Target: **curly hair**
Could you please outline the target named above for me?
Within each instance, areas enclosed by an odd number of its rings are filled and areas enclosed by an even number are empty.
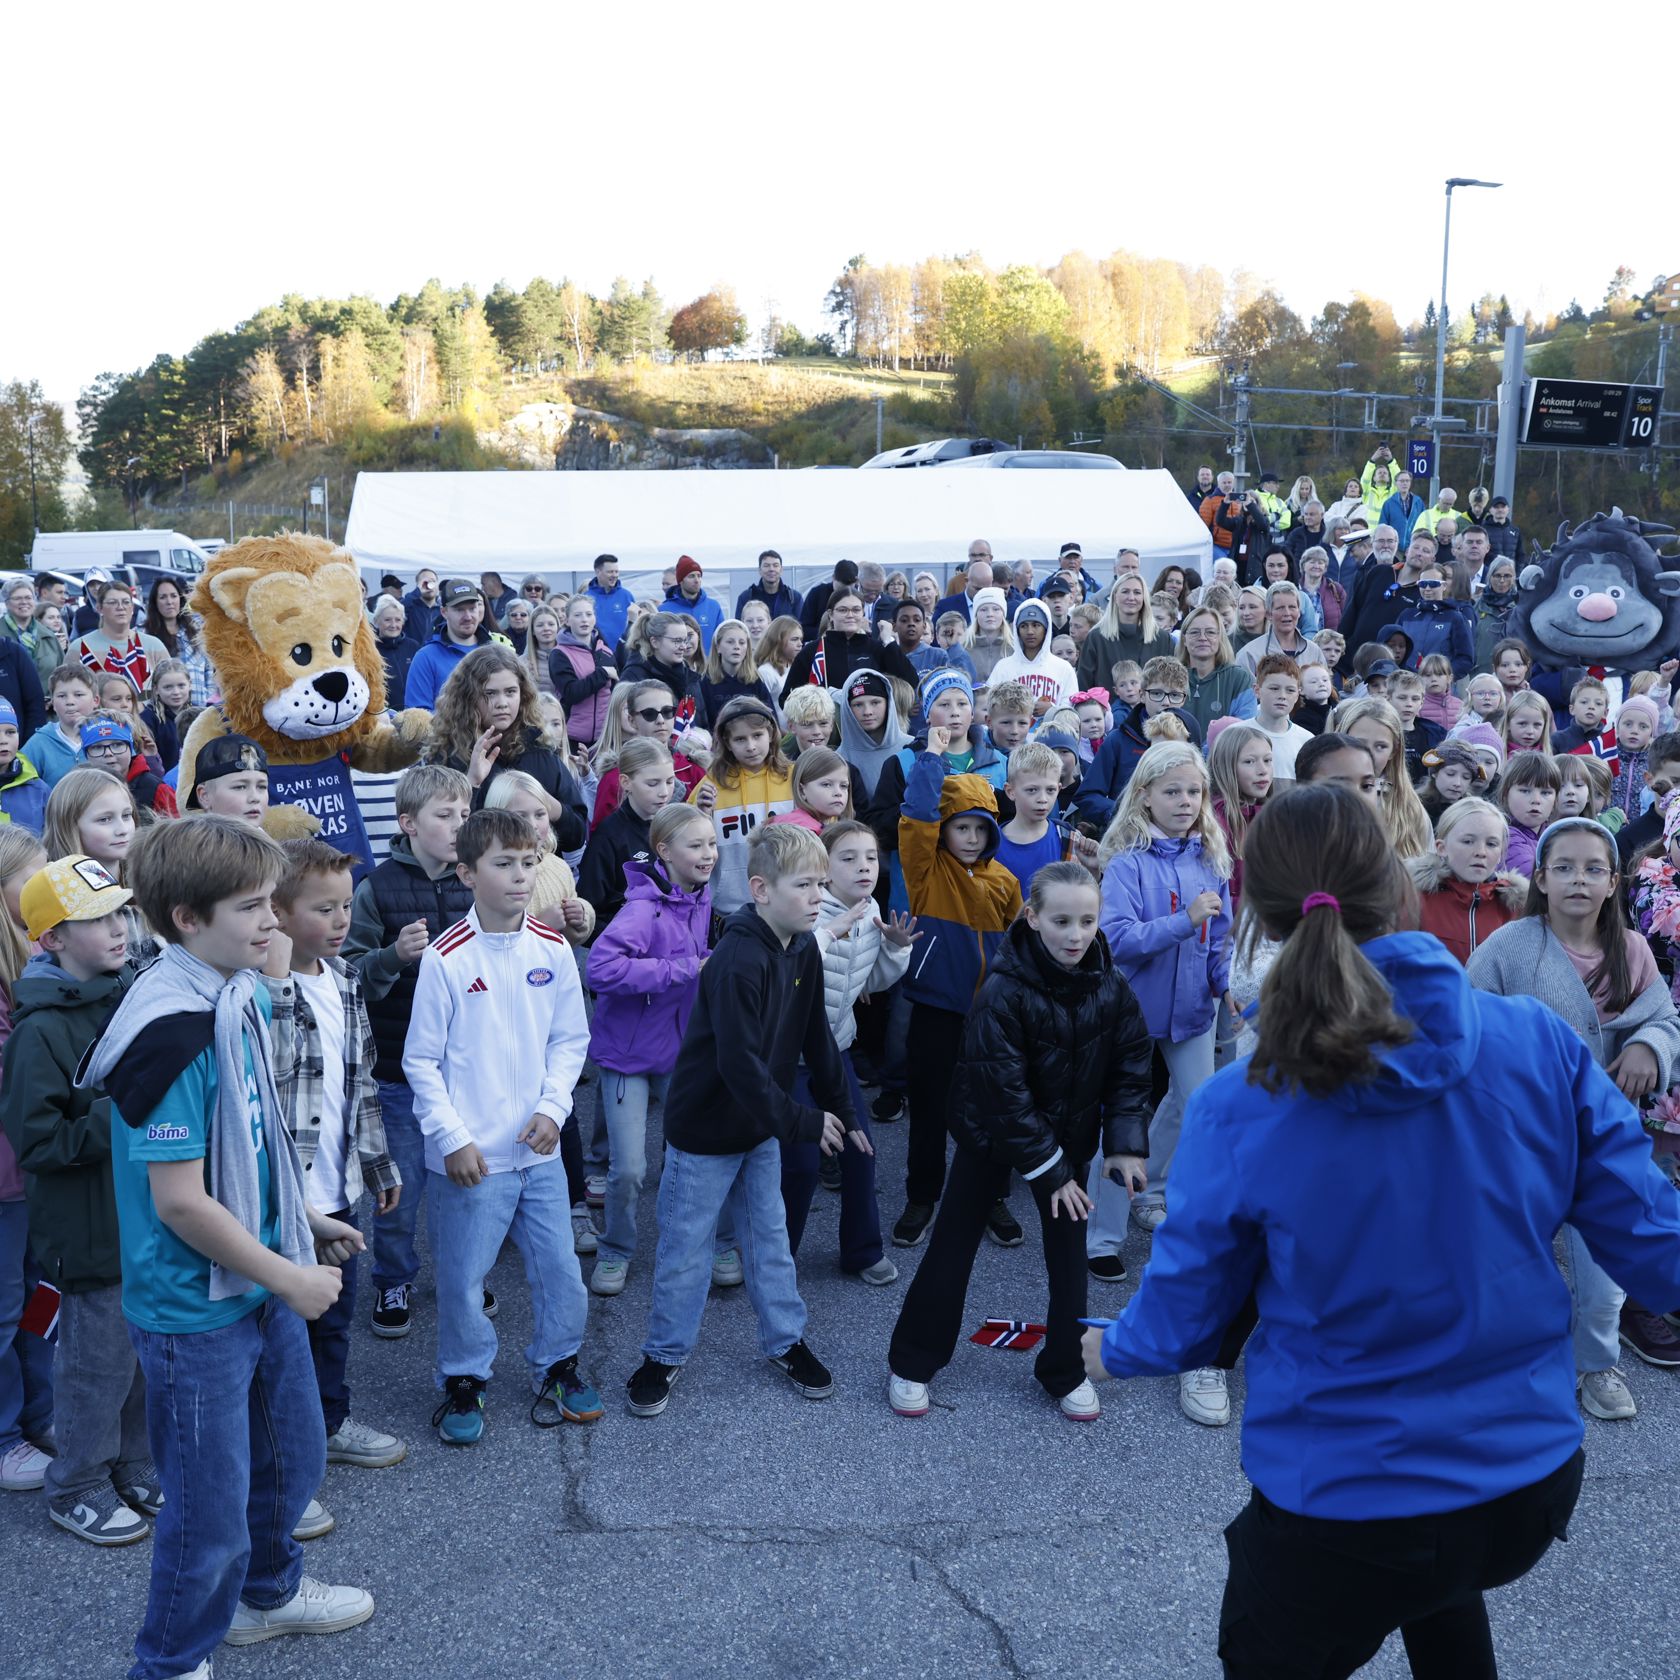
[[[520,686],[520,707],[516,719],[503,734],[497,763],[510,765],[516,762],[530,742],[542,740],[545,726],[538,704],[538,690],[527,666],[509,647],[493,643],[475,648],[458,663],[439,695],[424,756],[431,762],[444,763],[453,758],[465,763],[471,760],[475,742],[485,727],[479,720],[479,706],[488,683],[493,675],[512,674]]]

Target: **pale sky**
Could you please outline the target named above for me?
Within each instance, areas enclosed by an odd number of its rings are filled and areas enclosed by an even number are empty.
[[[1284,7],[976,4],[962,6],[713,4],[421,6],[160,4],[145,7],[33,7],[8,24],[9,240],[0,275],[0,380],[33,376],[65,407],[101,369],[129,370],[237,321],[286,293],[390,299],[432,277],[477,287],[568,275],[604,295],[616,273],[652,278],[673,306],[727,280],[755,321],[765,305],[814,334],[830,280],[853,252],[884,263],[977,249],[995,266],[1124,248],[1269,279],[1304,317],[1358,289],[1389,299],[1404,324],[1439,290],[1444,178],[1455,174],[1505,182],[1502,191],[1455,193],[1450,298],[1455,310],[1486,289],[1508,293],[1517,311],[1597,304],[1617,263],[1633,267],[1641,285],[1680,264],[1680,235],[1665,230],[1660,114],[1639,94],[1638,53],[1662,46],[1662,23],[1598,30],[1586,17],[1506,4],[1372,8],[1310,0]]]

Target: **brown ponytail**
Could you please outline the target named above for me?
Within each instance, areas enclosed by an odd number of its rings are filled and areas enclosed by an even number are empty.
[[[1245,850],[1244,908],[1271,938],[1285,942],[1261,988],[1257,1046],[1248,1077],[1273,1094],[1300,1090],[1319,1098],[1374,1078],[1381,1066],[1376,1050],[1410,1042],[1414,1025],[1395,1014],[1391,991],[1358,946],[1361,942],[1396,930],[1413,889],[1371,803],[1337,784],[1301,786],[1263,807],[1249,830]],[[1302,907],[1319,894],[1327,901]]]

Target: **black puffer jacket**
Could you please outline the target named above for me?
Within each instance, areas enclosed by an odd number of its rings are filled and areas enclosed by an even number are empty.
[[[1023,916],[1012,924],[968,1014],[949,1114],[956,1140],[991,1161],[1030,1175],[1042,1170],[1051,1191],[1082,1174],[1100,1146],[1103,1153],[1148,1156],[1152,1044],[1132,989],[1114,966],[1104,937],[1099,933],[1078,970],[1066,970],[1050,956]]]

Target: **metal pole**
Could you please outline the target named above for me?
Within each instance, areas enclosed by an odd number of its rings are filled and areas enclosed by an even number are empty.
[[[876,455],[882,453],[883,449],[884,415],[884,398],[877,396],[876,401]]]
[[[1429,505],[1434,506],[1441,481],[1441,430],[1439,423],[1443,413],[1444,365],[1446,347],[1448,260],[1450,241],[1450,219],[1453,183],[1448,181],[1445,188],[1446,202],[1444,222],[1441,294],[1436,333],[1435,398],[1431,431],[1433,440],[1433,469],[1429,489]]]
[[[1235,432],[1231,448],[1232,470],[1239,491],[1245,488],[1246,470],[1246,436],[1248,427],[1250,397],[1247,364],[1231,381],[1235,396]]]
[[[234,532],[234,500],[228,499],[228,524],[229,536],[228,540],[230,545],[235,541]]]
[[[324,533],[330,543],[331,539],[330,504],[330,485],[327,475],[323,474],[322,478],[323,496],[323,515]]]
[[[1520,417],[1526,332],[1524,325],[1516,324],[1506,329],[1501,383],[1499,388],[1496,450],[1492,494],[1513,502],[1519,451]]]

